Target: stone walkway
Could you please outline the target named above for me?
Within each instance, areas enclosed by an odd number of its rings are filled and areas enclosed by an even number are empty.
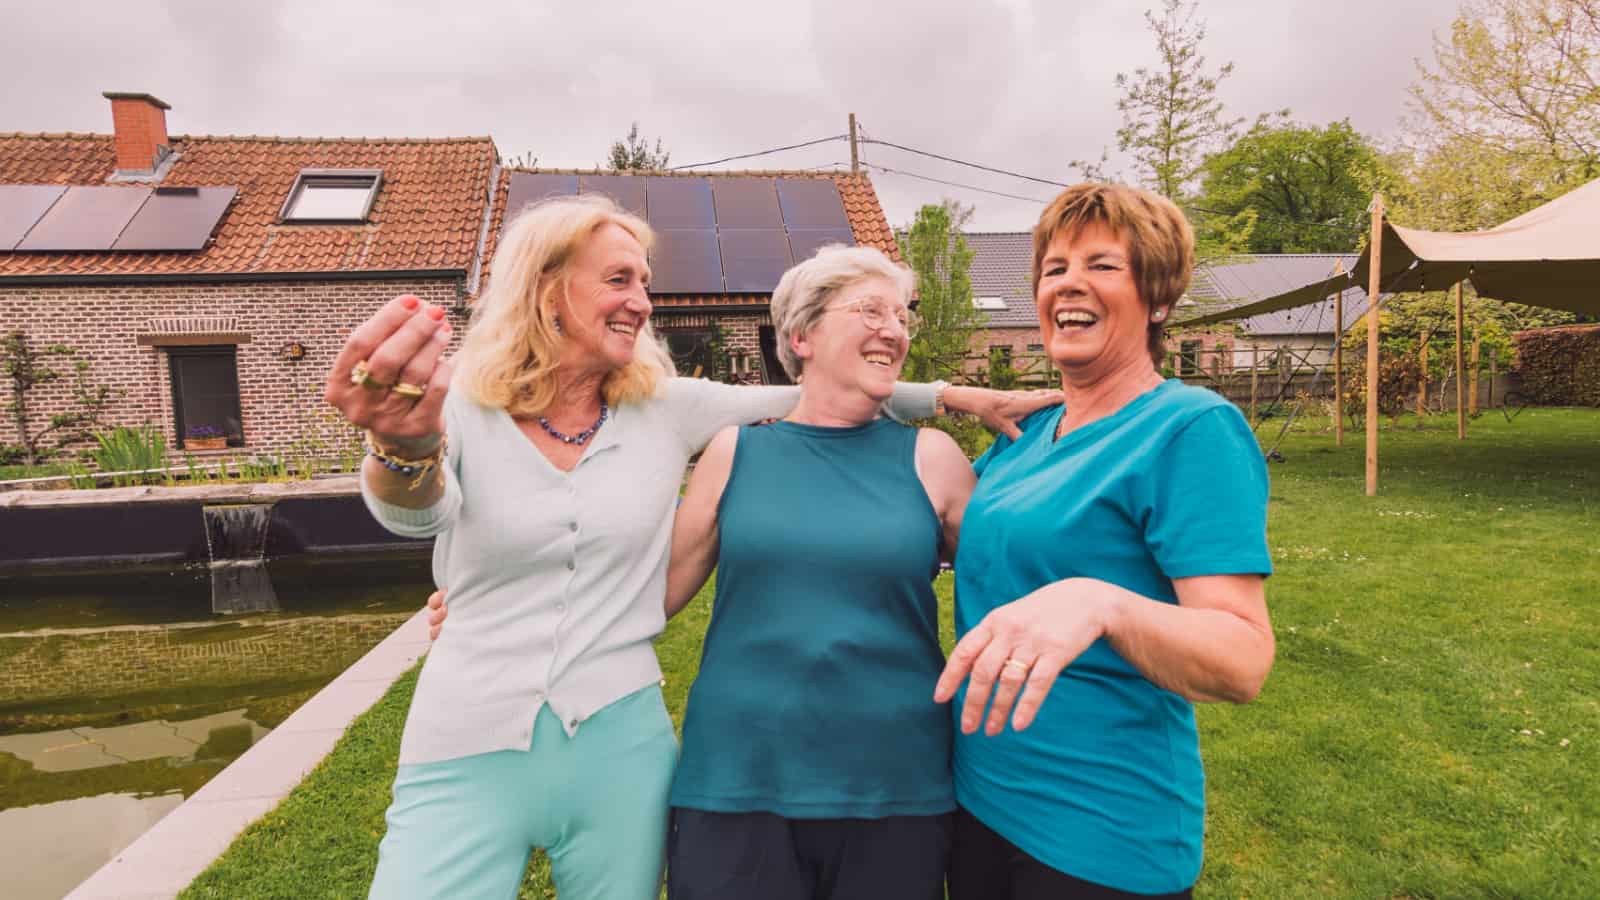
[[[248,825],[273,808],[327,755],[353,719],[381,698],[396,679],[418,661],[428,648],[425,611],[419,611],[259,742],[68,895],[68,900],[151,900],[174,897],[217,858]]]

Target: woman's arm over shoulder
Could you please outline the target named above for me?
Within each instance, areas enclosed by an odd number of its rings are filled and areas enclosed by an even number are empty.
[[[916,469],[932,505],[942,524],[944,558],[952,559],[958,545],[961,522],[976,481],[976,473],[960,447],[950,435],[937,429],[923,428],[918,431],[916,447]]]
[[[720,501],[731,474],[739,432],[738,427],[727,427],[718,432],[706,448],[690,477],[686,491],[680,502],[674,519],[668,568],[665,613],[670,618],[685,607],[705,583],[716,563],[720,546],[717,519]]]
[[[726,427],[752,423],[765,419],[782,417],[791,411],[799,399],[799,388],[795,386],[760,386],[730,385],[701,378],[675,377],[668,380],[662,396],[670,421],[691,454],[700,452],[717,433]]]

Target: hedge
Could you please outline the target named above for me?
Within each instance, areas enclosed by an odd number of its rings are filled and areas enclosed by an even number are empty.
[[[1531,404],[1550,406],[1600,406],[1600,325],[1581,325],[1528,330],[1515,333],[1521,391]]]

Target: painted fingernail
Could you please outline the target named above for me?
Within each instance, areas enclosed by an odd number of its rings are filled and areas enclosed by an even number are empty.
[[[442,320],[445,315],[445,311],[442,307],[430,306],[426,311],[427,316],[436,321]]]
[[[401,301],[404,307],[409,310],[415,310],[420,302],[419,299],[413,296],[404,296]]]

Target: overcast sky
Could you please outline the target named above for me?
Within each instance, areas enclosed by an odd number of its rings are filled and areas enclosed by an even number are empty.
[[[0,0],[6,28],[0,31],[0,132],[110,131],[108,90],[149,92],[170,103],[170,133],[336,136],[492,136],[504,157],[535,154],[541,166],[592,167],[635,118],[647,136],[662,138],[675,166],[841,134],[854,111],[869,136],[1060,182],[1073,180],[1068,162],[1115,148],[1117,73],[1156,61],[1141,14],[1158,0],[961,0],[790,0],[459,3],[333,0],[240,3],[190,0],[129,4]],[[1378,139],[1394,133],[1418,59],[1431,59],[1432,36],[1447,30],[1456,0],[1200,0],[1209,61],[1237,65],[1220,93],[1232,114],[1247,116],[1287,106],[1299,121],[1321,124],[1343,118]],[[1041,206],[874,171],[873,179],[892,224],[904,224],[920,204],[949,196],[976,207],[973,229],[1029,229]],[[922,158],[882,146],[866,146],[866,161],[918,174],[1046,200],[1052,188]],[[849,162],[848,145],[835,142],[724,166],[790,169]]]

